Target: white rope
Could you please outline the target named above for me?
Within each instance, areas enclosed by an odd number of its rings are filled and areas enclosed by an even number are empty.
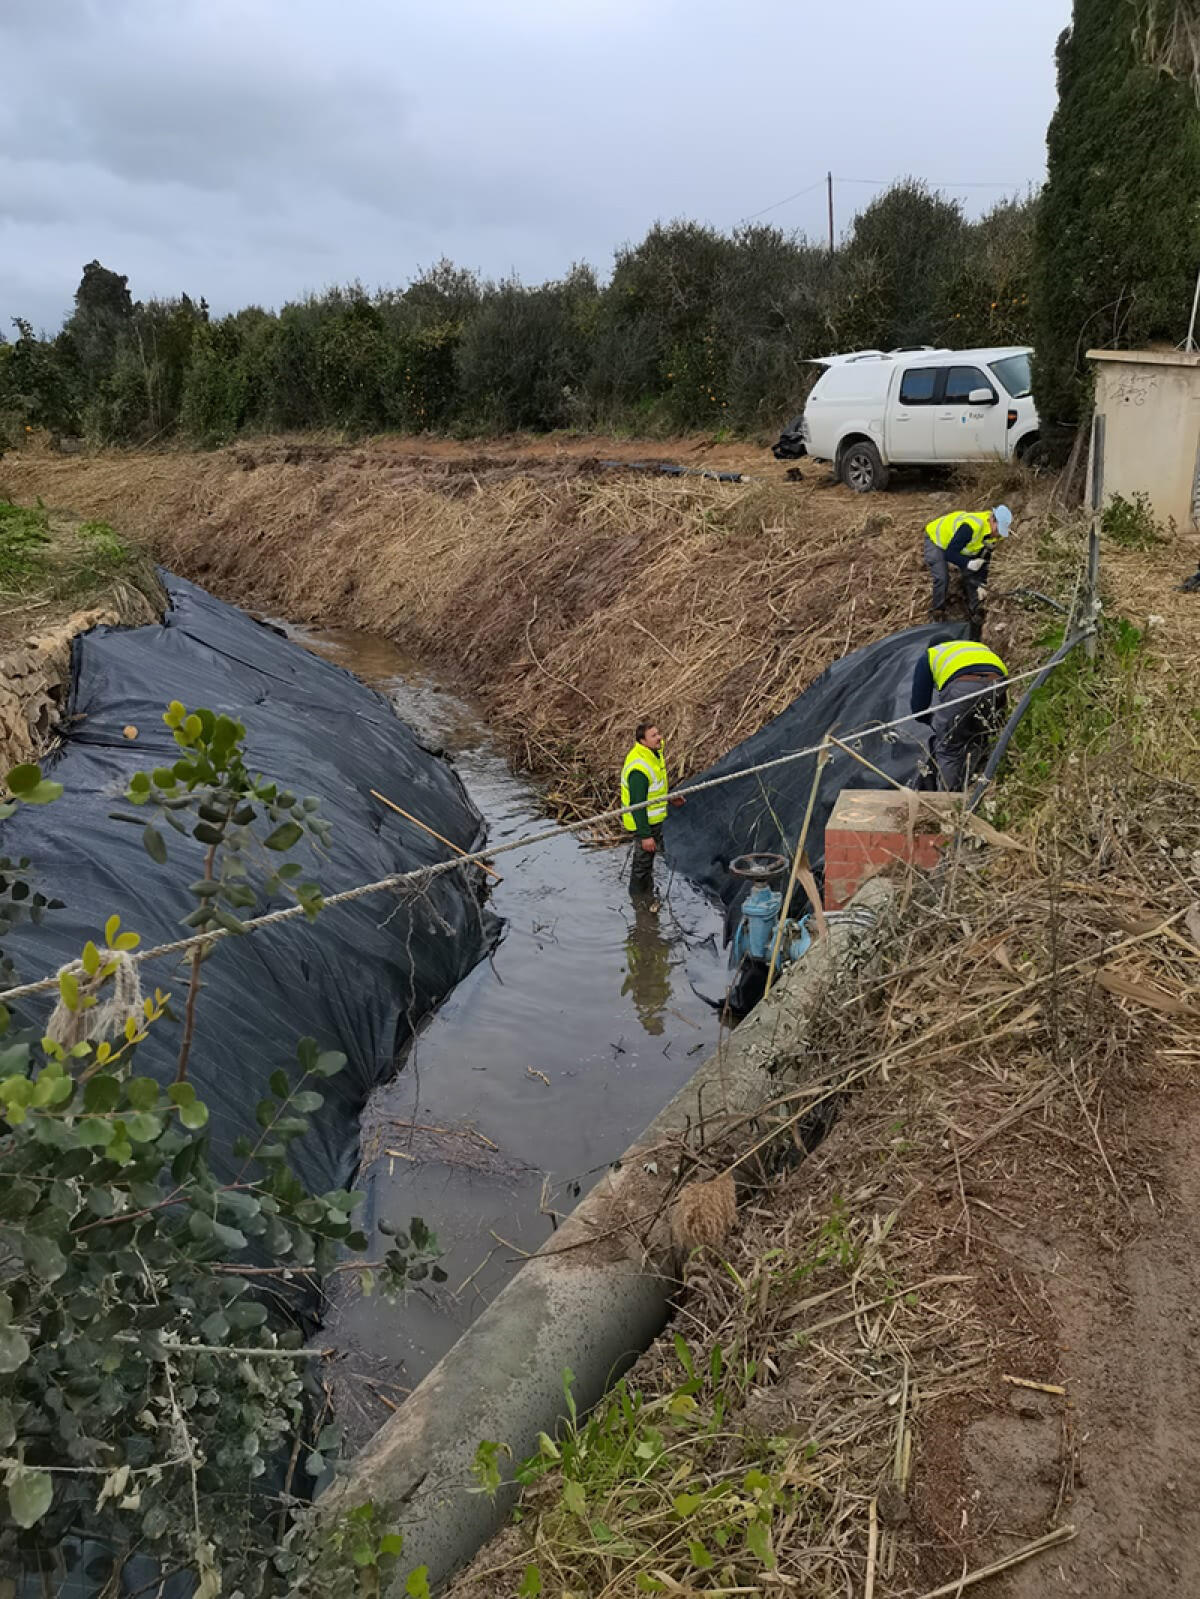
[[[108,950],[93,974],[87,973],[81,960],[73,960],[59,969],[52,981],[57,985],[64,973],[76,978],[80,1002],[91,999],[91,1004],[80,1003],[73,1009],[68,1006],[65,997],[61,997],[46,1027],[45,1036],[68,1050],[79,1042],[107,1040],[123,1033],[129,1019],[139,1024],[144,1020],[140,980],[134,961],[127,951]],[[106,973],[113,977],[112,993],[102,1002],[96,998],[106,980]]]
[[[491,860],[500,854],[532,847],[644,809],[652,802],[648,800],[628,807],[617,807],[568,823],[559,823],[547,829],[508,842],[348,889],[323,898],[323,910],[373,894],[412,885],[421,891],[434,877]],[[818,754],[824,742],[674,790],[671,797],[687,797]],[[137,962],[185,952],[237,934],[221,927],[130,954],[129,960]],[[913,712],[886,723],[876,724],[847,735],[840,741],[848,745],[892,730],[923,718],[928,712]],[[288,922],[305,915],[304,906],[297,904],[243,921],[243,931]],[[55,975],[0,991],[0,1003],[57,988],[59,978]],[[994,684],[958,698],[956,706],[996,692]],[[1044,668],[1040,666],[1004,679],[1006,686],[1037,676]]]

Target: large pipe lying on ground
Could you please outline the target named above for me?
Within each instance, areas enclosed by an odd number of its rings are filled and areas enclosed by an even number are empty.
[[[677,1282],[666,1217],[674,1152],[689,1129],[724,1112],[739,1116],[755,1112],[779,1092],[770,1067],[780,1051],[793,1049],[830,980],[863,930],[844,921],[781,978],[773,993],[705,1063],[539,1251],[527,1262],[318,1502],[323,1521],[371,1501],[382,1528],[403,1534],[405,1549],[388,1596],[401,1599],[407,1573],[424,1565],[435,1587],[465,1563],[506,1520],[517,1491],[509,1481],[494,1498],[472,1491],[476,1450],[482,1440],[505,1444],[516,1464],[535,1452],[539,1432],[551,1433],[565,1413],[563,1371],[575,1372],[574,1397],[581,1410],[590,1407],[662,1330]],[[879,909],[891,895],[887,883],[875,878],[856,895],[857,904]]]

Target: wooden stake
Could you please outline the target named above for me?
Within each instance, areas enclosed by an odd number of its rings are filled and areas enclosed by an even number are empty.
[[[467,852],[412,814],[373,788],[369,792],[375,798],[446,846],[460,856],[465,856]],[[485,862],[480,862],[481,869],[498,882],[503,880],[495,870]]]
[[[819,940],[828,936],[828,926],[821,896],[817,888],[815,877],[805,857],[797,873],[797,877],[811,903],[813,918]]]
[[[786,892],[781,905],[764,990],[764,1000],[770,994],[777,965],[784,927],[785,915],[790,911],[792,894],[800,871],[809,869],[805,846],[823,768],[829,758],[829,750],[826,742],[818,752],[804,819],[793,859]],[[814,904],[819,903],[814,897]]]
[[[869,1522],[866,1578],[864,1592],[864,1599],[874,1599],[878,1537],[877,1499],[873,1497],[869,1505]]]

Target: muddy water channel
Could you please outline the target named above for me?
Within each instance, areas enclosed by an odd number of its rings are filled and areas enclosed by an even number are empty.
[[[565,836],[498,859],[503,881],[492,886],[490,908],[505,921],[500,943],[422,1028],[397,1077],[373,1095],[363,1120],[360,1184],[373,1255],[388,1247],[379,1222],[405,1228],[416,1214],[438,1233],[448,1283],[393,1304],[361,1296],[342,1279],[322,1336],[347,1357],[336,1365],[336,1407],[353,1438],[360,1440],[380,1425],[551,1230],[684,1082],[718,1041],[717,1002],[725,989],[720,916],[688,883],[659,867],[657,909],[634,908],[627,893],[628,849],[591,847]],[[423,739],[451,757],[495,844],[546,826],[542,796],[530,782],[512,772],[477,709],[384,640],[364,634],[290,629],[293,637],[379,688]]]

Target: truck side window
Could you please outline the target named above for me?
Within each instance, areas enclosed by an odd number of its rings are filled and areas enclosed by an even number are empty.
[[[940,369],[925,367],[921,367],[907,370],[902,377],[899,395],[900,404],[908,405],[933,404]]]
[[[985,388],[995,394],[994,386],[980,369],[968,365],[949,368],[944,398],[946,404],[966,404],[971,392],[977,389]]]

